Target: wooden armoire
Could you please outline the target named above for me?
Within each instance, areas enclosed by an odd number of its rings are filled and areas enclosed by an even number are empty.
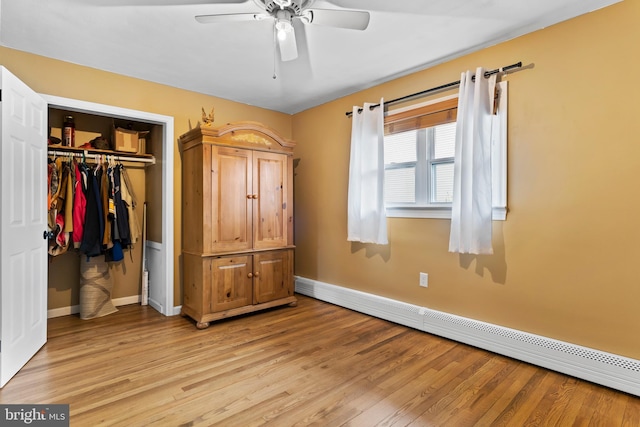
[[[295,143],[277,134],[274,130],[255,122],[236,122],[217,127],[201,125],[179,137],[182,150],[183,266],[183,293],[182,314],[195,319],[197,328],[206,329],[211,321],[285,304],[296,305],[293,276],[293,148]]]

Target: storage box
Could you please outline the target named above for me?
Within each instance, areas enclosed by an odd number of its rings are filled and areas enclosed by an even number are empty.
[[[147,154],[146,145],[149,132],[147,131],[143,131],[145,132],[138,132],[139,142],[139,148],[137,154]]]
[[[132,153],[138,153],[139,149],[139,132],[134,130],[130,130],[121,128],[115,128],[113,141],[115,150],[118,151]]]

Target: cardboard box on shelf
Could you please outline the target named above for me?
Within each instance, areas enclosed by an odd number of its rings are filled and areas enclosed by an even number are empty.
[[[137,154],[147,154],[146,147],[147,140],[149,132],[150,131],[146,131],[142,132],[138,132],[139,140],[139,148]]]
[[[114,128],[114,139],[113,137],[114,149],[117,151],[132,153],[138,153],[139,146],[139,142],[138,131],[125,129],[121,128]]]
[[[139,154],[146,154],[146,135],[150,132],[146,131],[139,131],[126,129],[118,127],[114,128],[113,139],[114,149],[118,151]]]

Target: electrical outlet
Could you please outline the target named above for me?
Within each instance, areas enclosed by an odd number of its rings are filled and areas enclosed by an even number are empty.
[[[422,287],[428,287],[428,274],[426,273],[421,272],[420,274],[419,285]]]

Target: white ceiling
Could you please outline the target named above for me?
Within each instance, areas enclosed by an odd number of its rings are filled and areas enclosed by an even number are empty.
[[[271,20],[217,24],[199,24],[194,15],[258,12],[262,9],[252,0],[0,0],[0,44],[7,47],[282,112],[292,114],[366,88],[614,3],[618,0],[314,0],[312,8],[365,10],[370,12],[370,26],[364,31],[301,24],[295,26],[300,54],[297,60],[286,62],[275,61],[276,80],[274,77],[274,44]],[[512,62],[527,62],[528,58],[515,56]],[[486,67],[498,67],[509,64],[477,64]]]

